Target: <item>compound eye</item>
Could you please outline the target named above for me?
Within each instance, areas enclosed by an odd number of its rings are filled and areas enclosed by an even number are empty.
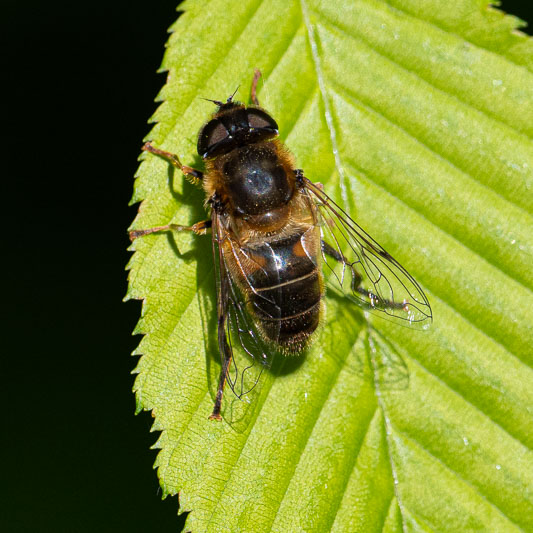
[[[262,130],[269,130],[277,132],[278,130],[278,126],[274,119],[270,115],[264,111],[260,109],[249,108],[246,110],[249,126],[255,129]]]
[[[197,150],[200,156],[205,157],[215,145],[227,138],[229,134],[222,122],[218,119],[213,119],[207,123],[201,131],[198,139]]]

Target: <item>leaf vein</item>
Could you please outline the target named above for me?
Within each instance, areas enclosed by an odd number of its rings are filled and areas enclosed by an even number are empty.
[[[394,426],[394,431],[405,440],[410,442],[440,464],[443,467],[461,482],[472,490],[484,501],[493,508],[503,517],[521,531],[525,530],[520,526],[513,520],[495,503],[484,494],[483,494],[479,488],[467,480],[447,464],[441,459],[435,455],[421,443],[395,427]]]
[[[412,211],[427,221],[431,225],[454,241],[460,246],[470,251],[482,261],[486,263],[513,282],[520,284],[499,268],[493,265],[484,257],[469,248],[454,236],[446,231],[445,229],[426,218],[424,214],[412,208],[400,198],[396,196],[376,182],[363,171],[360,169],[356,169],[362,176],[376,187],[392,197]],[[441,301],[445,303],[449,308],[460,316],[469,324],[492,341],[501,346],[506,351],[511,354],[528,367],[533,368],[525,360],[521,358],[507,346],[470,320],[463,312],[459,311],[457,307],[451,304],[437,291],[432,290],[433,293],[440,296]],[[524,290],[531,292],[526,286]],[[447,295],[449,291],[445,291]]]
[[[308,39],[312,54],[313,61],[318,84],[325,111],[325,116],[336,167],[339,174],[341,194],[344,203],[347,204],[348,200],[345,179],[345,175],[339,153],[336,135],[336,131],[334,125],[325,83],[320,61],[320,55],[318,51],[316,40],[314,34],[314,29],[310,21],[307,6],[305,0],[300,0],[302,15],[308,34]]]
[[[343,86],[337,80],[331,80],[330,84],[336,96],[355,109],[354,103],[349,100],[337,89],[341,89],[347,92],[350,97],[370,112],[380,117],[403,133],[410,139],[414,141],[440,160],[444,161],[476,183],[485,190],[492,192],[502,200],[508,203],[525,215],[531,216],[529,212],[515,202],[505,197],[502,193],[478,179],[468,170],[462,167],[460,163],[456,161],[451,157],[443,154],[439,152],[428,144],[423,140],[410,132],[396,121],[375,107],[367,101],[363,101],[350,87]]]
[[[377,410],[375,409],[369,416],[359,447],[356,452],[351,450],[351,456],[353,458],[350,470],[350,474],[344,477],[342,486],[342,490],[339,490],[339,496],[335,501],[335,509],[331,508],[329,515],[331,519],[329,524],[326,524],[325,531],[330,531],[334,523],[340,509],[342,502],[344,496],[352,475],[357,463],[357,461],[365,443],[365,440],[371,427],[372,421]]]
[[[400,488],[396,465],[391,448],[391,431],[392,425],[382,396],[377,363],[375,358],[376,350],[372,337],[370,333],[371,328],[368,324],[368,336],[369,354],[373,372],[373,378],[374,390],[378,406],[382,414],[385,433],[386,450],[393,479],[393,487],[398,506],[400,513],[402,528],[403,532],[406,533],[406,522],[404,516],[403,500],[400,494]]]
[[[475,109],[489,119],[494,121],[501,125],[512,129],[517,133],[522,135],[529,139],[531,138],[528,134],[521,130],[512,126],[497,116],[489,113],[485,110],[466,101],[455,93],[440,87],[414,70],[404,65],[398,60],[378,49],[361,35],[355,36],[351,34],[338,23],[332,20],[322,13],[320,13],[320,25],[329,25],[336,29],[350,39],[358,39],[364,42],[368,46],[377,54],[387,59],[402,69],[426,83],[434,89],[442,92],[457,100],[466,106]]]
[[[500,430],[511,439],[528,450],[532,450],[530,446],[512,433],[475,404],[462,393],[438,375],[432,372],[415,357],[411,355],[409,357],[414,364],[418,365],[419,368],[428,375],[433,377],[443,388],[450,391],[464,402],[475,411],[480,414]],[[521,365],[523,364],[520,360]]]
[[[457,36],[464,41],[469,43],[471,45],[484,50],[489,53],[495,53],[494,51],[486,46],[481,45],[467,38],[463,35],[454,31],[449,30],[444,26],[439,25],[435,21],[422,18],[411,12],[398,6],[397,4],[391,4],[386,0],[377,0],[381,3],[403,14],[408,17],[418,20],[434,28],[446,33],[451,33]],[[525,65],[518,63],[513,59],[507,55],[508,49],[502,55],[509,61],[518,67],[524,68],[529,70]],[[486,10],[489,6],[493,9],[507,16],[507,13],[499,9],[495,9],[496,3],[491,4],[488,0]],[[526,35],[517,28],[516,27],[513,31],[519,32]]]

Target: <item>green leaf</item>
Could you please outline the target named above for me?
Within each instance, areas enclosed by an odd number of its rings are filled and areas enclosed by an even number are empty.
[[[226,392],[223,422],[208,421],[219,363],[216,342],[215,294],[210,239],[202,236],[155,234],[134,241],[128,297],[143,299],[143,314],[135,333],[143,333],[135,387],[138,409],[152,410],[159,436],[158,474],[165,494],[180,494],[180,511],[190,511],[186,530],[196,531],[533,531],[533,421],[533,267],[533,41],[517,31],[518,21],[486,6],[485,0],[377,0],[339,1],[241,0],[237,2],[187,0],[172,33],[161,69],[169,71],[149,138],[157,146],[178,154],[185,165],[202,165],[195,153],[196,135],[214,107],[199,97],[225,99],[240,84],[237,97],[247,102],[254,67],[262,70],[259,101],[278,120],[281,136],[306,174],[344,204],[355,219],[412,273],[424,287],[434,310],[434,323],[428,331],[413,331],[370,316],[371,328],[360,310],[328,295],[327,320],[320,337],[309,353],[266,375],[248,404]],[[145,154],[137,176],[133,202],[142,201],[134,229],[170,223],[188,224],[204,219],[203,194],[160,158]],[[389,379],[408,370],[409,381]]]

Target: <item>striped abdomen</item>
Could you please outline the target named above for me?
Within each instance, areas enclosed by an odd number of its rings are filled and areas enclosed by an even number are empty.
[[[249,260],[250,271],[246,273],[249,284],[247,292],[248,296],[248,309],[266,340],[278,344],[282,350],[297,352],[304,348],[311,335],[319,325],[322,307],[323,287],[322,273],[319,268],[320,248],[320,233],[317,227],[307,226],[284,238],[247,247],[242,250]]]

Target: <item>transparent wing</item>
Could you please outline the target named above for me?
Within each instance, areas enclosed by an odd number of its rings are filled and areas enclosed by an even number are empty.
[[[228,315],[226,326],[226,335],[232,355],[233,364],[227,377],[230,387],[236,396],[240,399],[245,395],[249,395],[257,386],[264,370],[271,366],[271,359],[245,309],[243,299],[233,283],[230,288]],[[247,355],[240,357],[233,348],[238,346]]]
[[[222,363],[228,357],[231,361],[226,377],[226,382],[238,399],[248,396],[258,385],[265,369],[271,366],[272,359],[256,328],[247,311],[245,298],[231,277],[224,252],[233,251],[234,244],[221,223],[218,216],[213,215],[213,243],[217,291],[219,323],[223,325],[223,332],[219,329],[219,346]]]
[[[314,201],[320,214],[323,245],[324,272],[331,287],[345,295],[363,308],[378,313],[387,318],[403,325],[426,327],[432,323],[432,311],[427,298],[422,289],[413,277],[387,252],[369,235],[349,217],[343,209],[339,206],[318,186],[306,178],[302,178],[311,201]]]

